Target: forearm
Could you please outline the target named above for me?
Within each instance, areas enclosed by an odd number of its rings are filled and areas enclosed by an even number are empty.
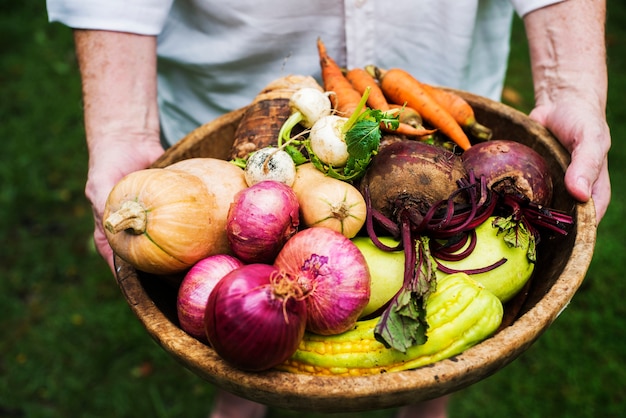
[[[156,37],[117,32],[84,30],[75,30],[74,35],[79,66],[82,80],[85,127],[90,155],[97,155],[106,144],[107,138],[133,138],[140,141],[158,138],[159,132],[158,109],[156,95]]]
[[[562,93],[569,94],[574,92],[585,97],[591,104],[604,113],[607,99],[607,73],[604,30],[606,7],[604,0],[566,0],[566,1],[536,10],[525,16],[524,21],[529,43],[536,104],[540,106],[559,101]]]
[[[570,194],[583,203],[593,197],[598,222],[602,219],[609,203],[611,194],[607,155],[611,145],[610,131],[606,119],[606,107],[608,83],[604,32],[606,5],[604,0],[566,0],[566,1],[536,10],[526,15],[524,20],[529,43],[535,95],[535,107],[530,114],[531,118],[546,126],[571,154],[571,161],[565,174],[565,185]]]
[[[76,48],[83,89],[84,118],[89,157],[89,166],[85,192],[93,208],[96,229],[94,235],[97,248],[113,269],[113,256],[105,237],[102,225],[102,216],[108,195],[117,182],[128,173],[148,167],[164,152],[160,142],[156,76],[156,41],[154,37],[115,32],[76,30],[75,35]]]

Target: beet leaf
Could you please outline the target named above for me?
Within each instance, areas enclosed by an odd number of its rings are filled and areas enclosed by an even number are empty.
[[[391,347],[402,352],[415,345],[420,345],[426,342],[427,338],[426,333],[428,326],[426,319],[425,300],[436,288],[436,278],[432,263],[427,236],[414,239],[405,237],[408,242],[404,245],[410,245],[416,251],[408,251],[413,255],[405,257],[405,275],[403,287],[394,297],[381,316],[374,330],[375,338],[387,347]]]

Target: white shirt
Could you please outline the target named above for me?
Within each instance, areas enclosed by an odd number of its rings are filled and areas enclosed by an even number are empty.
[[[496,100],[500,98],[508,59],[511,21],[514,10],[520,15],[561,0],[367,0],[231,0],[132,0],[47,0],[49,19],[76,28],[112,30],[158,36],[159,105],[163,137],[171,144],[197,127],[228,111],[247,105],[266,84],[281,76],[291,74],[312,75],[320,81],[316,41],[318,37],[324,41],[330,54],[340,65],[350,68],[374,64],[383,68],[401,67],[424,82],[467,90]]]

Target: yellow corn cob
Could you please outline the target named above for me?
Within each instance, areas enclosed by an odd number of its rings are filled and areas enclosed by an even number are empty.
[[[389,348],[374,339],[374,329],[378,318],[357,322],[355,328],[342,334],[330,336],[323,336],[307,333],[295,354],[277,368],[281,370],[297,373],[340,376],[376,374],[386,372],[414,369],[458,354],[491,335],[501,323],[503,312],[502,304],[498,298],[464,273],[455,273],[442,278],[437,282],[437,289],[426,301],[426,318],[429,325],[426,344],[410,347],[405,353]]]

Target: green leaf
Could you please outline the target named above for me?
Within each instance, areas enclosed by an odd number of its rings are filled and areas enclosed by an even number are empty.
[[[426,342],[428,325],[426,321],[426,299],[436,289],[436,277],[432,264],[427,237],[421,237],[416,240],[415,249],[417,255],[416,264],[412,272],[410,280],[406,280],[402,288],[397,294],[383,313],[374,330],[375,338],[384,345],[402,352],[415,345],[420,345]]]
[[[377,121],[364,119],[366,120],[358,120],[353,127],[346,133],[345,140],[349,154],[356,159],[364,159],[371,155],[375,151],[379,148],[381,135],[379,123]]]
[[[515,248],[527,248],[527,256],[530,262],[536,262],[536,242],[535,237],[527,227],[523,220],[516,220],[513,215],[506,217],[496,217],[493,222],[493,226],[499,229],[498,234],[503,233],[503,239],[507,244],[509,246]]]
[[[299,148],[291,145],[286,145],[283,149],[289,154],[296,165],[304,164],[304,163],[308,161],[308,160],[305,156],[300,150]]]

